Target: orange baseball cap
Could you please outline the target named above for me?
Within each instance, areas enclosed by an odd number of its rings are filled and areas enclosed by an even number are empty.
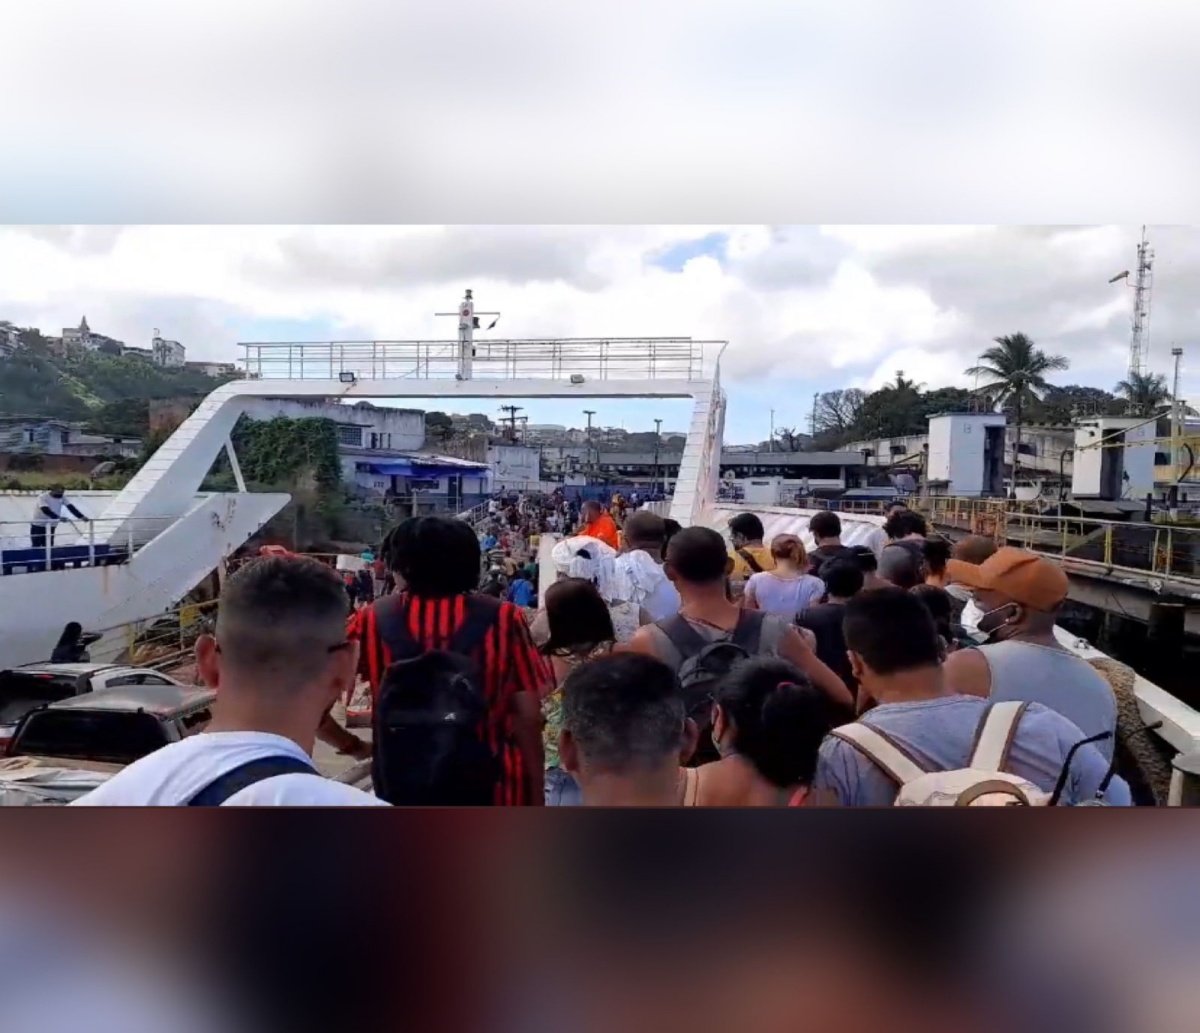
[[[1069,580],[1058,564],[1047,558],[1029,550],[1003,546],[983,563],[978,565],[952,559],[947,562],[947,576],[950,581],[970,588],[994,591],[1033,609],[1051,612],[1064,601],[1069,591]]]

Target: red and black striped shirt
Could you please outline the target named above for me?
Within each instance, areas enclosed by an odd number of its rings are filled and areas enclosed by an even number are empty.
[[[552,685],[552,675],[547,664],[534,645],[526,622],[519,608],[504,601],[499,606],[497,618],[472,656],[477,664],[488,705],[485,734],[495,755],[500,758],[504,774],[496,791],[496,805],[528,805],[542,802],[529,799],[529,782],[525,769],[525,761],[511,734],[512,700],[517,692],[528,692],[542,697]],[[407,615],[407,631],[426,650],[445,649],[466,617],[466,595],[443,598],[421,598],[403,592],[396,613]],[[376,700],[383,675],[392,658],[377,625],[377,607],[369,606],[351,615],[347,635],[360,641],[359,673],[370,685]]]

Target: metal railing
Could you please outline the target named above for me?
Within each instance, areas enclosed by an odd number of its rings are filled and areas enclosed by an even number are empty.
[[[1004,544],[1007,516],[1011,508],[1019,504],[1001,499],[979,498],[964,498],[945,496],[930,496],[920,500],[912,500],[912,504],[922,512],[931,522],[959,528],[971,533],[995,538],[1000,544]]]
[[[1090,566],[1101,571],[1200,582],[1200,527],[1158,522],[1105,520],[1082,515],[1067,515],[1043,511],[1037,504],[998,499],[963,499],[932,496],[916,505],[932,523],[994,537],[999,543],[1026,547],[1057,557],[1067,565]]]
[[[472,376],[482,379],[569,379],[573,374],[600,380],[660,379],[693,380],[703,379],[704,346],[718,342],[694,341],[690,338],[669,337],[663,338],[584,338],[475,341]],[[241,342],[246,375],[254,379],[337,380],[344,374],[357,379],[453,379],[460,373],[458,340],[405,341]]]
[[[142,546],[177,521],[175,517],[140,517],[102,518],[80,521],[65,516],[56,527],[46,526],[44,535],[39,534],[31,518],[23,521],[0,521],[0,575],[86,565],[108,565],[125,562]]]
[[[168,671],[191,662],[193,646],[197,637],[210,627],[217,611],[216,599],[202,602],[184,604],[152,617],[101,628],[84,628],[100,633],[102,638],[89,648],[92,661],[100,663],[123,663]]]

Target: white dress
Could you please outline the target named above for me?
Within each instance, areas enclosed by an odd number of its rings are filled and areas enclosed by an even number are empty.
[[[640,608],[633,603],[625,602],[611,603],[608,607],[614,630],[615,640],[619,643],[626,642],[633,638],[640,625]]]

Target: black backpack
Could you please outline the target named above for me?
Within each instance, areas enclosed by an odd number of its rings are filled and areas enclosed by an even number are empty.
[[[853,550],[845,546],[837,546],[836,550],[823,556],[815,548],[809,555],[809,565],[807,573],[814,576],[821,577],[821,571],[828,565],[838,561],[853,561],[855,557]]]
[[[680,614],[657,623],[683,658],[677,673],[683,692],[688,715],[700,729],[700,736],[696,750],[687,766],[696,766],[720,758],[712,741],[712,708],[717,684],[737,664],[759,653],[764,616],[762,611],[742,610],[733,632],[715,640],[706,639]]]
[[[499,601],[478,595],[467,596],[465,619],[445,650],[424,650],[408,632],[407,614],[399,596],[388,597],[375,604],[378,632],[393,659],[382,678],[373,714],[374,750],[372,773],[375,794],[390,804],[404,806],[491,806],[501,774],[501,762],[486,741],[487,701],[479,671],[472,656],[499,618]]]

